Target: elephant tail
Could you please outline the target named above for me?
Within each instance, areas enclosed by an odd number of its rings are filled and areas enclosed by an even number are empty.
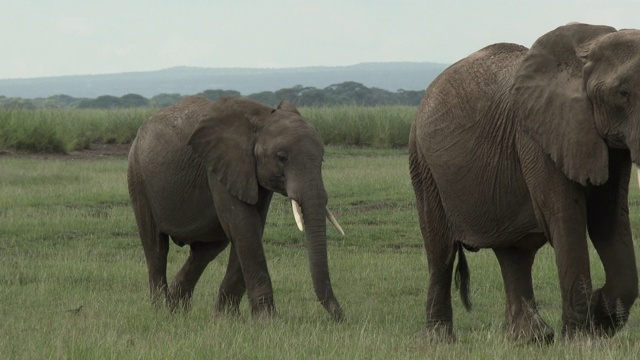
[[[463,243],[459,242],[457,244],[458,260],[457,265],[455,271],[455,285],[457,289],[459,289],[461,299],[466,310],[469,311],[472,309],[472,304],[470,298],[470,274],[468,265],[464,251]]]

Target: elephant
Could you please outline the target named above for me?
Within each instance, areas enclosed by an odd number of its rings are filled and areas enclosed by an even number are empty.
[[[510,340],[543,343],[554,341],[554,331],[541,317],[534,297],[532,267],[536,253],[547,242],[552,246],[557,268],[562,304],[562,335],[566,340],[582,336],[611,337],[627,323],[630,310],[638,294],[638,278],[629,218],[628,193],[632,163],[640,162],[640,30],[620,30],[607,26],[574,23],[556,28],[537,39],[530,48],[510,43],[499,43],[487,46],[448,67],[427,88],[411,127],[409,143],[409,165],[421,233],[426,251],[429,277],[426,300],[426,335],[439,341],[454,341],[451,290],[454,274],[463,305],[470,311],[469,268],[464,250],[492,249],[499,263],[505,291],[505,332]],[[603,287],[593,290],[587,238],[591,241],[603,265],[606,279]]]
[[[172,309],[190,307],[191,297],[197,282],[208,264],[230,244],[228,264],[214,306],[214,314],[238,315],[240,302],[246,291],[250,304],[251,317],[256,319],[267,318],[275,314],[273,291],[262,242],[266,219],[273,193],[279,193],[291,199],[299,226],[305,231],[312,279],[316,295],[328,313],[338,322],[343,318],[343,311],[334,294],[329,275],[325,218],[329,218],[344,235],[341,228],[327,207],[328,197],[324,187],[321,169],[325,148],[319,134],[301,115],[294,105],[286,101],[274,108],[246,98],[224,98],[214,101],[198,96],[189,96],[173,106],[161,110],[142,124],[131,147],[128,160],[128,188],[147,265],[151,300],[157,306],[165,302]],[[170,238],[178,246],[189,245],[190,251],[187,259],[168,287],[166,273]]]

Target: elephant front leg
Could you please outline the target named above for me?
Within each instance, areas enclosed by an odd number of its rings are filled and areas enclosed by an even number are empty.
[[[583,211],[574,211],[567,213],[556,213],[545,219],[549,225],[550,241],[554,249],[562,297],[562,330],[564,336],[570,338],[582,333],[588,333],[589,329],[592,291],[589,257],[586,235],[586,215]],[[580,204],[576,204],[577,209],[585,209]]]
[[[273,316],[276,310],[274,301],[272,285],[265,258],[261,240],[255,243],[251,242],[244,244],[235,245],[236,251],[242,271],[251,310],[252,318],[257,319]],[[242,243],[243,239],[239,239],[237,242]]]
[[[587,331],[589,324],[589,315],[592,290],[586,231],[587,224],[586,191],[584,187],[568,179],[542,149],[527,136],[521,136],[519,140],[519,155],[525,180],[530,193],[538,225],[543,229],[554,250],[562,298],[562,331],[564,336],[570,337]]]
[[[623,152],[622,156],[610,156],[610,167],[618,171],[612,171],[608,182],[602,186],[593,189],[587,198],[588,229],[591,240],[603,264],[606,277],[605,285],[594,292],[591,303],[594,332],[599,335],[611,336],[627,322],[630,310],[638,295],[638,277],[633,242],[629,220],[629,211],[627,203],[629,181],[631,164],[627,154]]]
[[[570,338],[581,333],[589,332],[589,318],[592,290],[589,257],[586,235],[586,215],[584,209],[584,198],[575,201],[573,210],[565,212],[554,212],[545,216],[545,220],[548,225],[549,238],[554,250],[562,297],[562,327],[563,335]]]
[[[220,222],[235,251],[242,274],[253,318],[259,318],[268,317],[275,313],[275,309],[271,279],[268,270],[262,242],[262,235],[264,222],[259,209],[255,206],[246,203],[234,197],[223,188],[219,186],[214,186],[212,191],[216,208]],[[228,276],[238,276],[237,265],[229,264],[235,268]],[[226,277],[230,284],[238,281]],[[236,294],[241,292],[233,290]]]
[[[505,317],[506,321],[505,327],[510,337],[515,340],[522,340],[526,342],[549,343],[553,341],[554,337],[553,329],[545,322],[539,314],[534,296],[531,271],[536,251],[547,241],[542,234],[530,234],[520,241],[524,247],[498,248],[493,249],[499,262],[505,287],[506,299]]]
[[[215,304],[214,311],[216,315],[227,314],[238,316],[240,312],[239,307],[242,298],[246,290],[246,288],[239,260],[234,246],[232,245],[230,250],[227,268],[224,278],[220,286],[217,299]]]
[[[606,281],[603,287],[594,291],[591,302],[591,319],[593,328],[591,330],[594,334],[602,336],[612,336],[625,325],[628,320],[630,311],[638,295],[638,277],[632,240],[630,232],[623,231],[606,240],[598,236],[591,236],[594,245],[602,261],[605,272]]]

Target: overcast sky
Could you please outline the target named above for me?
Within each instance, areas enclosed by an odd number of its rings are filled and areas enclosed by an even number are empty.
[[[270,68],[348,65],[364,62],[406,61],[451,63],[486,45],[497,42],[513,42],[528,46],[540,35],[561,25],[574,21],[609,25],[619,28],[640,28],[640,0],[326,0],[322,1],[264,0],[3,0],[0,12],[0,78],[22,78],[65,75],[96,74],[156,70],[180,65],[204,67],[251,67]]]

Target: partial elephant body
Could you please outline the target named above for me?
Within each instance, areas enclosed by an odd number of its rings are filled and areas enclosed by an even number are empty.
[[[429,97],[421,104],[414,127],[414,134],[419,155],[428,166],[436,183],[446,183],[446,186],[439,186],[439,194],[451,225],[457,236],[467,247],[478,248],[511,245],[532,231],[542,232],[536,221],[529,194],[523,176],[518,170],[518,156],[513,145],[517,128],[513,117],[508,115],[504,103],[509,91],[503,84],[513,80],[516,67],[526,53],[526,48],[511,44],[496,44],[481,50],[466,59],[451,66],[447,71],[447,76],[436,79],[429,89],[429,93],[438,93],[437,100]],[[457,100],[442,103],[440,98]],[[509,189],[508,195],[503,189]]]
[[[215,309],[217,313],[227,312],[238,313],[240,300],[247,291],[253,315],[260,316],[275,312],[273,292],[262,245],[262,236],[273,192],[282,193],[300,206],[305,225],[312,278],[318,299],[336,321],[342,319],[342,311],[333,293],[329,276],[326,249],[327,196],[322,181],[321,170],[323,146],[318,134],[300,115],[292,104],[284,102],[277,110],[247,99],[224,98],[216,102],[200,97],[188,97],[176,105],[160,111],[141,126],[130,150],[128,174],[129,190],[147,263],[152,301],[157,302],[165,298],[171,307],[188,306],[196,283],[210,261],[231,243],[227,271],[220,287]],[[179,246],[190,245],[190,256],[169,286],[167,281],[166,270],[169,237]]]
[[[640,117],[633,105],[640,101],[640,55],[627,49],[640,49],[640,31],[616,31],[610,27],[575,24],[559,28],[542,37],[529,49],[513,44],[494,44],[483,49],[447,68],[427,89],[411,130],[410,141],[410,167],[422,233],[428,257],[430,278],[427,294],[427,327],[437,334],[453,339],[451,287],[455,257],[459,256],[458,271],[464,305],[470,308],[468,297],[468,274],[463,249],[492,248],[500,264],[506,292],[506,327],[512,337],[543,341],[553,339],[552,329],[539,317],[533,291],[531,271],[536,251],[548,241],[555,251],[563,302],[563,334],[570,335],[580,332],[611,335],[625,323],[638,292],[638,281],[628,215],[627,195],[632,157],[637,160]],[[604,265],[607,278],[604,287],[592,292],[586,230]]]
[[[140,182],[153,214],[155,225],[160,232],[170,235],[175,242],[182,246],[198,241],[207,242],[219,241],[221,230],[215,209],[207,177],[207,169],[190,147],[185,146],[209,102],[203,98],[188,98],[183,105],[190,111],[183,113],[177,113],[170,108],[163,110],[153,117],[153,121],[144,123],[132,148],[130,161],[137,175],[132,181]]]

